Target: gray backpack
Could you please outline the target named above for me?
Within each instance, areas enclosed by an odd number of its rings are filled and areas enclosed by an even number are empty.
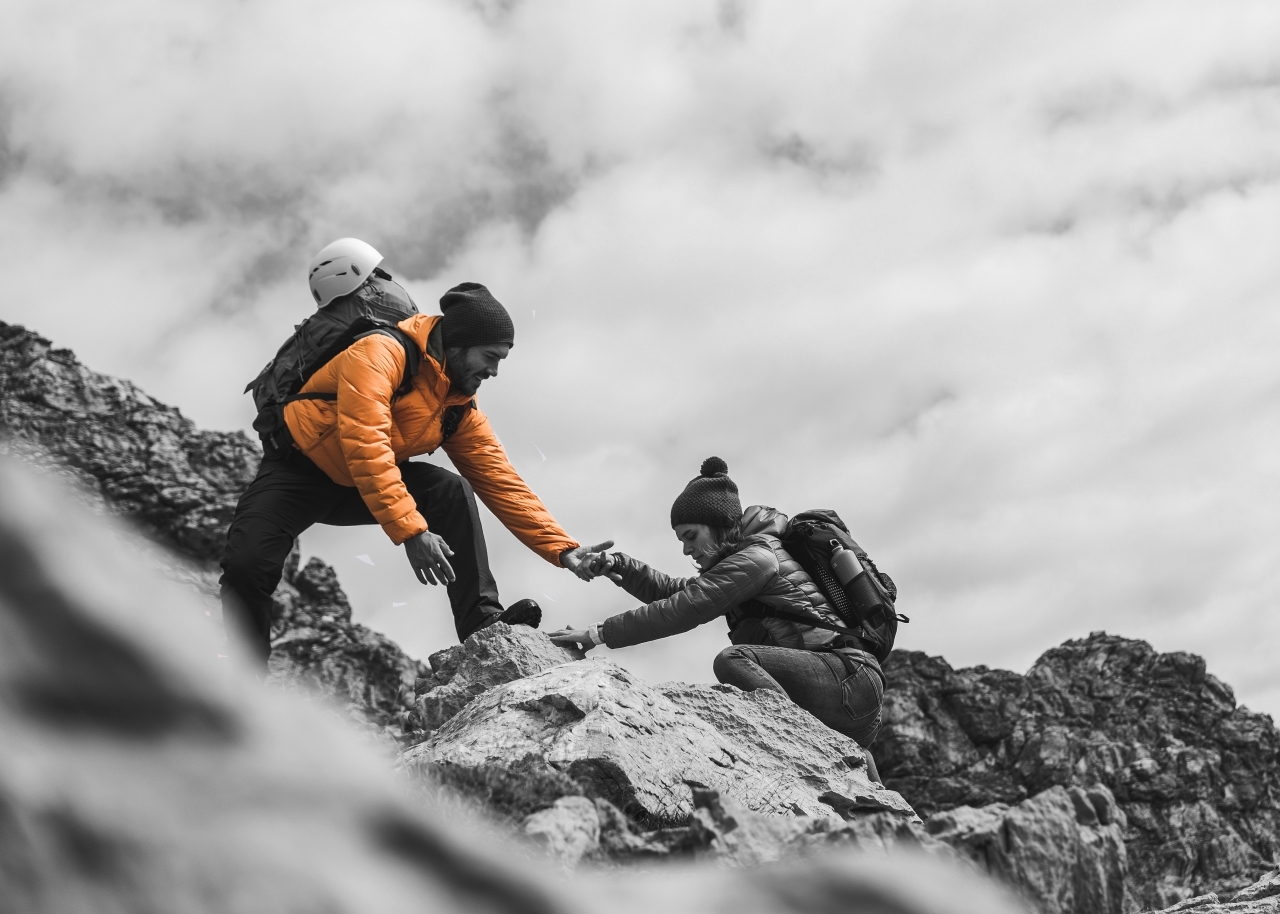
[[[368,280],[352,293],[335,299],[295,327],[295,332],[280,348],[276,355],[246,387],[245,392],[252,392],[258,413],[252,425],[261,438],[265,457],[279,459],[292,453],[293,439],[284,418],[284,408],[287,403],[302,399],[336,400],[336,394],[315,393],[299,394],[300,390],[315,372],[357,340],[374,333],[390,336],[404,347],[406,355],[405,374],[396,395],[406,392],[419,368],[421,354],[416,341],[395,325],[419,312],[407,291],[380,268],[376,268]]]

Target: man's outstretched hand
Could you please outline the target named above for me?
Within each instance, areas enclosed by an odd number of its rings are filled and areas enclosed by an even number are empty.
[[[424,584],[451,583],[456,580],[456,575],[447,559],[454,554],[443,538],[427,530],[409,539],[404,542],[407,557],[419,581]]]
[[[581,546],[566,551],[560,554],[560,559],[562,566],[571,571],[581,579],[588,582],[598,575],[597,563],[592,560],[593,554],[603,552],[614,545],[614,541],[610,540],[589,547]]]

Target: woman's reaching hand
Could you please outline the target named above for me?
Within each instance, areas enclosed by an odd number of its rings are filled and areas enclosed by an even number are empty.
[[[584,630],[567,629],[549,632],[548,636],[553,643],[563,647],[575,648],[587,652],[596,646],[596,642],[592,639],[590,631]]]
[[[592,546],[579,546],[573,549],[564,551],[560,556],[561,565],[572,572],[584,581],[590,581],[601,573],[598,569],[601,565],[601,558],[605,555],[605,551],[614,545],[614,541],[608,540]]]

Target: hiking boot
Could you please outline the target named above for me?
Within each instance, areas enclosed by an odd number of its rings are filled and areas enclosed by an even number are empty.
[[[540,624],[542,617],[542,612],[538,603],[531,599],[526,598],[518,601],[496,616],[491,622],[501,622],[511,625],[525,625],[536,629]]]
[[[504,611],[487,615],[479,625],[465,634],[460,633],[460,640],[465,641],[473,634],[498,622],[502,622],[511,625],[526,625],[536,629],[540,624],[542,615],[540,606],[533,599],[523,599],[513,604]]]

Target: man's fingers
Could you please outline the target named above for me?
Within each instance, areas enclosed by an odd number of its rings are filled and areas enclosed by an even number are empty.
[[[454,554],[453,550],[449,546],[446,541],[445,542],[442,537],[438,542],[443,553],[446,556],[452,557]]]
[[[614,544],[614,540],[608,540],[595,545],[588,548],[587,552],[602,552],[612,547]]]
[[[441,557],[437,570],[442,581],[449,583],[453,583],[456,579],[456,575],[451,565],[445,558]]]

